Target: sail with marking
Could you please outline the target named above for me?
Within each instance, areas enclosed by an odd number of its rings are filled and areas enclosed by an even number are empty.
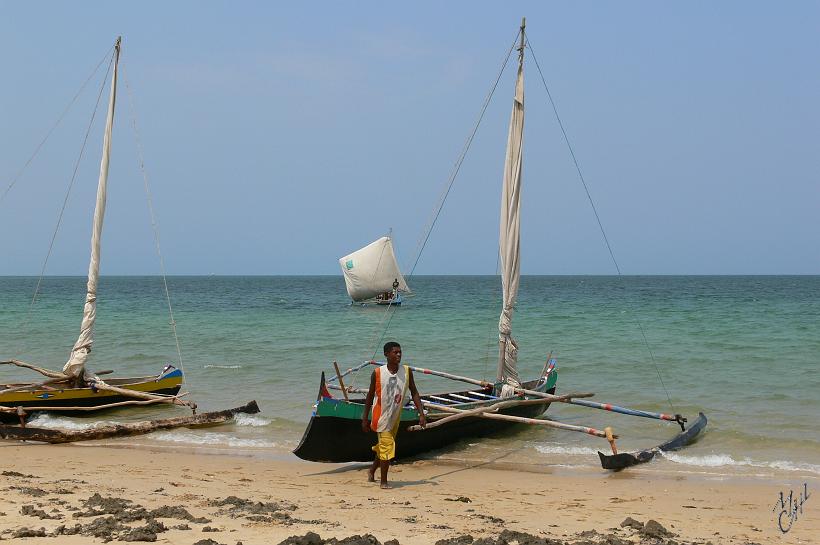
[[[380,294],[393,291],[394,283],[398,282],[397,291],[403,293],[411,293],[400,270],[395,255],[391,237],[385,236],[358,250],[339,259],[340,264],[344,277],[347,291],[352,300],[356,302],[363,302],[374,298]]]
[[[518,347],[512,336],[512,318],[520,281],[520,196],[522,173],[522,159],[524,112],[524,86],[523,69],[524,37],[522,24],[522,42],[519,51],[519,64],[509,130],[506,154],[501,202],[499,247],[503,297],[503,305],[499,321],[499,361],[497,379],[519,385],[519,378],[516,366]]]
[[[92,231],[91,244],[91,253],[87,284],[87,292],[79,337],[73,347],[69,359],[62,369],[65,374],[72,377],[79,377],[85,374],[85,365],[88,359],[93,343],[93,334],[96,317],[96,309],[97,289],[99,274],[101,237],[106,204],[108,175],[112,133],[116,96],[116,91],[121,38],[118,38],[115,47],[109,104],[103,142],[103,146]]]

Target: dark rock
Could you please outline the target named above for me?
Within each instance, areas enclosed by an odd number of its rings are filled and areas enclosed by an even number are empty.
[[[30,496],[35,497],[41,497],[46,495],[49,493],[44,490],[38,488],[30,487],[23,487],[12,486],[10,489],[19,491],[21,494]]]
[[[396,539],[392,539],[385,542],[384,545],[400,545],[399,541]]]
[[[190,526],[187,524],[181,524],[171,527],[171,529],[178,530],[182,530],[184,531],[191,530]]]
[[[516,542],[520,545],[552,545],[554,542],[545,538],[521,532],[504,529],[499,537],[499,541],[505,543],[512,542]]]
[[[223,545],[212,539],[204,539],[196,542],[192,545]]]
[[[220,532],[221,530],[217,528],[215,528],[208,526],[206,526],[202,528],[202,532]]]
[[[52,531],[52,536],[67,535],[76,535],[82,533],[82,527],[80,524],[76,524],[72,527],[68,527],[64,525],[59,526]]]
[[[659,523],[651,518],[644,526],[639,533],[648,537],[661,538],[671,535],[669,531]]]
[[[210,502],[209,505],[216,507],[228,507],[227,512],[234,517],[244,516],[245,514],[264,515],[271,515],[280,511],[292,511],[296,509],[295,505],[287,503],[264,502],[257,502],[236,497],[237,496],[230,496],[224,499]]]
[[[467,503],[471,503],[471,499],[468,497],[464,496],[460,496],[456,498],[445,498],[445,501],[450,501]]]
[[[145,527],[138,527],[140,528],[135,528],[122,535],[117,539],[128,542],[153,542],[157,541],[157,534]]]
[[[89,536],[96,537],[110,541],[112,539],[119,533],[119,532],[130,529],[119,522],[114,516],[109,516],[107,517],[99,517],[83,527],[82,534]]]
[[[375,537],[370,534],[366,534],[362,536],[358,535],[351,536],[337,540],[335,539],[326,540],[326,545],[382,545]]]
[[[469,545],[473,544],[474,540],[474,536],[467,534],[453,538],[443,539],[436,541],[435,545]]]
[[[601,545],[632,545],[632,542],[621,538],[614,534],[608,534],[604,536],[604,540],[601,543]]]
[[[622,527],[629,527],[638,530],[642,529],[645,525],[643,523],[634,519],[628,516],[620,525]]]
[[[61,518],[58,516],[54,516],[47,514],[44,510],[40,509],[35,509],[34,505],[24,505],[21,509],[20,513],[25,516],[29,516],[36,517],[41,519],[51,519],[56,520]]]
[[[213,521],[204,517],[195,517],[192,515],[184,508],[180,506],[162,506],[149,512],[149,515],[154,518],[168,518],[185,520],[199,524],[206,524]]]
[[[277,545],[321,545],[325,542],[319,535],[313,532],[308,532],[303,536],[291,536],[282,541]]]
[[[32,478],[40,478],[34,475],[27,475],[19,472],[13,471],[2,471],[0,475],[9,477]]]
[[[39,529],[30,529],[26,527],[22,528],[18,529],[12,534],[12,538],[17,538],[40,537],[46,537],[46,532],[44,526]]]

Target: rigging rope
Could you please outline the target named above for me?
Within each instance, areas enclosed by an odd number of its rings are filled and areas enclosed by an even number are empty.
[[[416,267],[449,194],[480,125],[491,100],[507,65],[512,52],[515,48],[521,31],[516,32],[515,38],[506,55],[499,72],[484,101],[477,120],[462,149],[454,165],[438,203],[424,229],[417,245],[416,256],[407,278],[409,283],[413,276]],[[377,337],[373,352],[373,358],[375,358],[379,345],[386,335],[395,312],[395,305],[389,304],[385,316],[380,324],[381,333]],[[382,327],[386,320],[387,324]]]
[[[486,97],[477,120],[463,147],[462,151],[454,164],[452,171],[444,190],[440,197],[438,205],[435,209],[419,241],[417,248],[416,256],[408,278],[412,278],[416,267],[444,205],[480,125],[482,121],[488,106],[492,98],[518,40],[521,31],[519,30],[505,57],[500,70],[491,88]]]
[[[4,191],[0,198],[0,203],[2,202],[22,175],[27,168],[33,161],[52,134],[60,124],[83,91],[87,85],[91,80],[109,55],[113,46],[107,50],[105,54],[62,112],[54,124],[47,132],[45,136],[36,147],[34,151],[24,165],[20,168]]]
[[[579,178],[590,204],[611,259],[615,267],[619,281],[623,286],[623,275],[616,259],[611,245],[584,177],[575,153],[557,109],[534,51],[528,39],[527,46],[531,53],[555,116],[569,151]],[[655,368],[661,385],[664,391],[671,409],[675,413],[675,409],[668,391],[662,378],[659,366],[649,343],[643,326],[638,316],[633,313],[633,317],[638,327],[651,360]]]
[[[60,227],[69,198],[77,176],[78,170],[86,148],[87,143],[99,106],[114,59],[114,54],[112,54],[109,63],[105,76],[102,81],[95,105],[82,144],[80,152],[75,163],[73,171],[61,208],[56,225],[52,234],[47,254],[43,262],[36,286],[25,318],[22,325],[21,330],[23,338],[27,337],[29,322],[38,295],[40,290],[46,267],[52,253],[55,240]],[[18,347],[15,358],[19,356],[25,347]]]
[[[178,357],[179,367],[183,374],[183,382],[187,382],[187,375],[184,369],[180,343],[178,338],[168,285],[164,260],[161,250],[159,228],[154,209],[152,195],[150,189],[147,172],[144,162],[144,151],[137,124],[136,109],[133,94],[124,69],[123,78],[128,93],[132,119],[132,124],[137,150],[139,165],[143,179],[154,238],[155,247],[159,261],[165,296],[169,314],[170,324],[172,330]]]

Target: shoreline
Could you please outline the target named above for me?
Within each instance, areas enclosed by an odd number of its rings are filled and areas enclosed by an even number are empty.
[[[0,445],[4,461],[1,481],[6,500],[0,511],[0,538],[14,542],[75,544],[104,542],[106,529],[93,538],[85,534],[11,538],[24,527],[50,534],[63,525],[65,531],[112,516],[89,498],[121,498],[154,513],[165,530],[154,534],[158,542],[193,544],[205,538],[228,544],[279,543],[289,537],[314,532],[325,538],[372,534],[382,543],[395,538],[402,545],[425,545],[466,535],[481,538],[496,538],[505,530],[570,542],[606,543],[637,543],[650,539],[639,530],[620,526],[628,517],[646,524],[652,518],[673,535],[656,536],[654,542],[733,544],[740,543],[812,543],[810,536],[820,535],[820,503],[815,507],[813,491],[820,488],[820,478],[807,476],[749,477],[662,474],[656,471],[626,471],[618,473],[550,468],[527,472],[483,463],[463,463],[447,460],[418,460],[397,464],[389,472],[394,488],[385,492],[366,480],[366,464],[320,464],[295,460],[266,459],[232,453],[184,452],[164,448],[88,445]],[[789,533],[779,532],[773,509],[781,494],[803,489],[804,483],[810,495]],[[124,537],[127,528],[141,528],[147,521],[141,519],[111,526],[108,537]],[[197,522],[171,517],[173,506],[183,506]]]

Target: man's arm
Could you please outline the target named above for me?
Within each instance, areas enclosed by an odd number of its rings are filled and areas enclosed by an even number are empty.
[[[370,386],[365,400],[365,404],[364,411],[362,417],[362,430],[365,432],[370,432],[370,427],[369,418],[375,392],[375,382],[376,384],[375,369],[371,376]]]
[[[417,389],[414,380],[413,373],[412,369],[408,368],[409,374],[409,387],[412,398],[418,412],[419,416],[419,424],[422,428],[426,426],[426,417],[422,403]]]

